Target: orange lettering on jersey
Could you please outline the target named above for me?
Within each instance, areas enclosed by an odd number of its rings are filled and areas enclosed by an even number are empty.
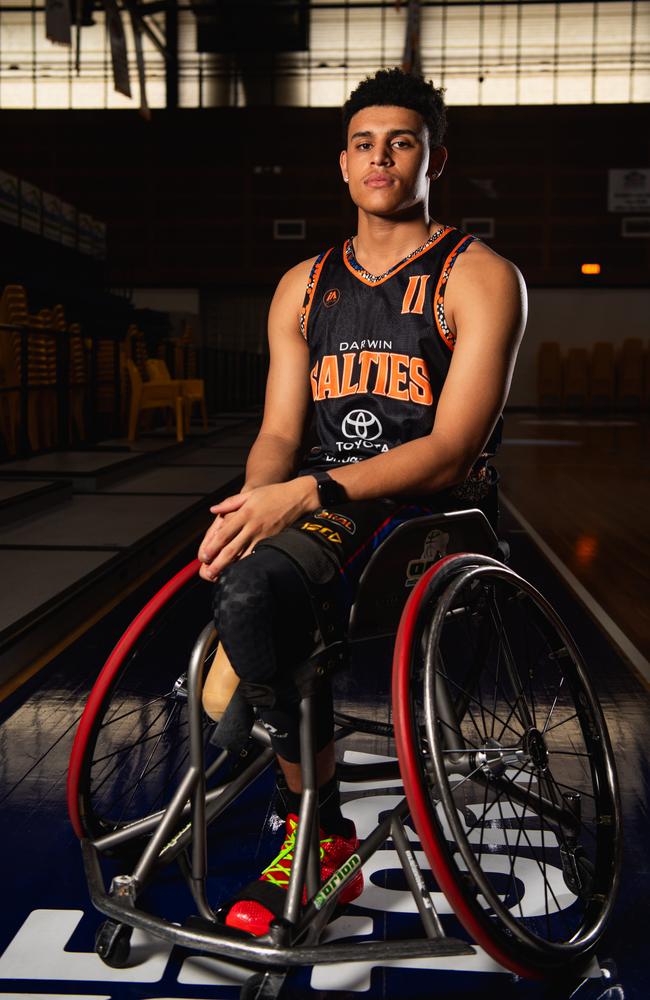
[[[404,295],[401,312],[404,314],[422,314],[425,300],[426,288],[430,274],[410,275],[408,285]]]
[[[377,358],[377,369],[375,383],[372,392],[378,395],[387,395],[388,363],[389,354],[385,352],[378,352],[376,356]]]
[[[368,382],[372,363],[378,364],[379,356],[376,352],[361,351],[359,356],[360,366],[360,374],[358,388],[358,393],[366,393],[368,390]]]
[[[310,370],[310,377],[313,399],[319,401],[366,393],[387,396],[396,400],[408,400],[423,405],[432,405],[433,399],[428,370],[424,359],[403,354],[384,352],[361,351],[358,355],[354,352],[343,353],[340,364],[338,355],[326,355]]]
[[[421,358],[413,357],[410,363],[410,397],[413,402],[425,405],[431,405],[433,400],[429,377],[425,362]]]
[[[340,394],[337,359],[336,355],[326,355],[322,359],[318,383],[318,393],[315,399],[320,400],[338,397]]]
[[[401,400],[409,400],[409,391],[407,387],[409,367],[409,356],[400,354],[390,354],[390,379],[388,393],[387,393],[390,398]]]
[[[344,361],[343,370],[341,381],[340,394],[342,396],[353,395],[359,391],[358,383],[351,384],[356,353],[344,353],[343,356]]]

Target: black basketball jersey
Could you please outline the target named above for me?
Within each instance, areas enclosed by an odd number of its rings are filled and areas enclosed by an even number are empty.
[[[301,315],[301,330],[309,345],[311,382],[318,444],[309,455],[309,467],[325,468],[360,461],[431,432],[437,404],[450,365],[455,339],[445,320],[444,303],[446,285],[454,263],[476,237],[446,225],[432,234],[428,241],[380,277],[367,273],[356,260],[351,240],[318,256],[310,274]],[[498,435],[493,434],[485,453],[494,454]]]

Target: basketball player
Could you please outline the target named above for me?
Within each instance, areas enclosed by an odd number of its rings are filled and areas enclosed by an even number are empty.
[[[338,631],[353,598],[357,581],[374,548],[403,520],[439,510],[481,506],[494,523],[496,512],[494,471],[487,463],[498,442],[501,417],[525,323],[526,291],[518,268],[474,237],[429,216],[429,189],[442,173],[448,155],[443,143],[446,120],[442,92],[423,80],[396,70],[382,71],[361,83],[344,106],[345,147],[339,156],[342,177],[358,210],[357,235],[286,272],[278,285],[269,314],[270,363],[263,422],[249,456],[243,490],[212,508],[215,519],[198,549],[203,579],[215,581],[215,620],[221,646],[205,685],[204,707],[218,719],[237,684],[235,697],[257,706],[279,761],[278,795],[286,820],[286,838],[279,856],[231,903],[225,923],[257,935],[265,933],[275,915],[281,915],[291,866],[301,787],[297,702],[290,672],[314,650],[318,627]],[[342,816],[336,782],[331,691],[325,682],[318,696],[317,738],[322,880],[327,879],[358,846],[353,824]],[[363,887],[360,873],[341,893],[342,904],[358,896]],[[317,442],[305,459],[302,444],[313,413]],[[333,609],[325,627],[312,609],[326,603]]]

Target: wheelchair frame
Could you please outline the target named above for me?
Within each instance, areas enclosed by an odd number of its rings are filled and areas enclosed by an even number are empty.
[[[303,787],[294,856],[283,916],[272,923],[269,934],[251,939],[217,922],[207,896],[207,828],[270,764],[274,757],[268,734],[258,722],[251,735],[264,748],[243,773],[207,792],[206,783],[228,756],[224,750],[206,772],[203,752],[201,694],[206,656],[216,637],[212,624],[203,629],[193,649],[185,683],[175,695],[188,701],[190,763],[167,807],[93,839],[82,836],[82,853],[92,904],[110,920],[99,929],[96,952],[110,964],[125,964],[115,958],[130,928],[140,928],[169,943],[268,970],[261,975],[270,996],[276,995],[287,969],[303,965],[475,954],[475,948],[464,940],[446,935],[403,825],[418,792],[406,778],[398,740],[398,762],[368,765],[337,764],[337,776],[347,781],[396,780],[401,770],[407,794],[324,885],[320,886],[317,791],[314,742],[315,684],[325,671],[335,669],[342,657],[341,643],[323,647],[313,658],[313,686],[300,701],[300,738]],[[420,560],[418,589],[423,593],[433,575],[449,570],[454,578],[460,565],[476,565],[515,576],[493,557],[498,542],[482,512],[472,510],[415,519],[402,525],[374,553],[363,574],[350,620],[349,642],[393,634],[398,616],[408,633],[408,605],[403,614],[399,602],[387,605],[379,577],[396,572],[404,579],[404,553],[395,561],[398,544],[415,532],[445,528],[451,549],[465,547],[455,536],[471,537],[475,548],[490,551],[490,556],[445,555],[442,559]],[[334,910],[341,889],[388,838],[392,839],[422,923],[425,937],[405,940],[317,943]],[[181,927],[137,908],[137,900],[160,864],[179,858],[191,846],[191,863],[184,872],[199,914],[194,926]],[[151,835],[130,874],[115,876],[107,892],[98,857],[140,839],[144,834]],[[472,753],[461,755],[449,746],[443,765],[448,775],[460,773],[483,782],[501,780],[488,751],[479,768]],[[539,795],[540,809],[574,837],[580,823],[568,804]],[[433,682],[442,706],[438,720],[451,733],[459,727],[446,685],[436,676]],[[83,749],[72,754],[69,799],[74,826],[81,835],[75,780],[79,781],[79,756]],[[531,967],[507,954],[492,940],[490,950],[494,958],[518,975],[531,976]],[[363,728],[363,721],[336,714],[340,736]],[[395,687],[407,725],[409,696],[402,671],[401,689]],[[585,960],[590,956],[612,906],[605,908],[591,947],[585,949]],[[177,589],[193,575],[188,567],[171,582]],[[307,906],[300,904],[306,886]],[[278,977],[274,994],[272,977]]]

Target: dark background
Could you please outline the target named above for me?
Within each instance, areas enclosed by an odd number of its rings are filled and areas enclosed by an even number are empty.
[[[135,113],[120,111],[3,111],[2,168],[108,223],[108,262],[86,262],[96,280],[110,287],[231,287],[271,289],[286,268],[355,232],[356,215],[338,171],[340,112],[336,109],[250,107],[155,111],[149,123]],[[650,242],[620,237],[621,214],[607,212],[607,169],[641,167],[650,163],[650,118],[647,105],[580,105],[576,106],[452,107],[449,111],[449,160],[441,180],[432,186],[432,216],[448,224],[460,225],[463,218],[493,216],[496,224],[492,247],[519,265],[529,286],[563,287],[602,284],[612,287],[647,286],[650,260]],[[2,246],[11,254],[3,269],[7,281],[25,278],[25,271],[70,269],[73,259],[65,249],[11,227],[2,226]],[[306,219],[306,239],[279,241],[273,238],[273,219]],[[595,260],[603,266],[603,278],[581,278],[580,263]]]

